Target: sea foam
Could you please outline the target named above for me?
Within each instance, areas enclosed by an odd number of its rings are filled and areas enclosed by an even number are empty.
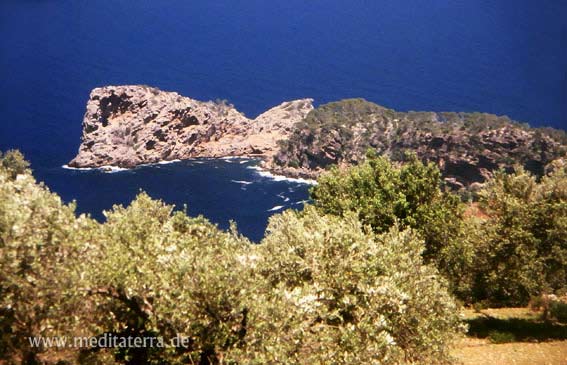
[[[84,171],[89,171],[94,170],[99,171],[105,173],[113,173],[127,171],[131,169],[126,168],[121,168],[119,167],[106,165],[98,167],[90,168],[83,168],[71,167],[66,164],[61,166],[63,167],[62,168],[71,170]]]
[[[263,177],[271,179],[275,181],[285,181],[303,184],[314,185],[318,183],[314,180],[299,178],[293,178],[287,177],[280,175],[276,175],[269,172],[263,169],[258,166],[249,166],[246,168],[250,169],[255,170],[257,174]]]

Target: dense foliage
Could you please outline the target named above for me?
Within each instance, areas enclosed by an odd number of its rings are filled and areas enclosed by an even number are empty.
[[[271,298],[286,299],[285,312],[279,312],[261,302],[259,310],[267,321],[258,322],[272,327],[274,332],[281,334],[274,338],[273,348],[295,354],[286,363],[317,364],[379,364],[418,363],[437,364],[449,362],[447,346],[459,330],[458,308],[447,291],[445,281],[439,277],[435,268],[423,264],[420,254],[424,248],[422,242],[412,230],[400,231],[397,226],[379,236],[365,229],[354,214],[346,215],[343,219],[322,214],[312,207],[308,207],[301,213],[289,211],[271,218],[266,237],[259,247],[258,270],[273,290],[269,291]],[[253,355],[263,363],[272,363],[276,356],[266,357],[266,352]]]
[[[401,227],[410,227],[416,230],[425,242],[425,250],[423,254],[425,261],[435,263],[452,283],[455,291],[464,293],[469,289],[466,281],[472,260],[472,248],[467,236],[466,223],[464,219],[464,205],[456,195],[442,190],[440,172],[436,165],[421,163],[414,154],[406,156],[407,163],[400,165],[395,165],[388,158],[369,155],[367,161],[357,166],[346,169],[335,168],[318,179],[318,185],[311,190],[311,196],[317,209],[324,213],[342,216],[351,212],[356,213],[363,224],[370,225],[375,232],[385,232],[398,223]]]
[[[521,169],[511,175],[498,171],[481,193],[481,206],[489,218],[482,221],[478,227],[477,248],[475,267],[476,274],[475,295],[478,299],[487,299],[490,303],[518,305],[525,305],[530,297],[546,293],[557,293],[564,294],[567,290],[567,168],[561,167],[547,175],[538,183],[535,177]]]
[[[73,293],[75,284],[68,265],[79,253],[81,244],[85,239],[93,223],[86,217],[75,218],[73,206],[64,205],[60,198],[35,181],[29,173],[28,166],[19,153],[9,152],[1,159],[0,169],[0,359],[20,358],[22,362],[32,364],[37,361],[37,349],[32,349],[27,338],[33,335],[51,335],[71,326],[72,318],[67,316],[77,305]]]
[[[16,150],[9,150],[3,156],[0,151],[0,165],[7,174],[11,179],[15,179],[18,174],[23,174],[31,172],[30,168],[29,170],[30,165],[28,161],[26,161],[22,153]]]
[[[202,217],[193,218],[142,193],[127,207],[117,206],[105,213],[106,221],[100,224],[86,216],[76,216],[73,204],[67,205],[31,176],[28,164],[18,152],[9,152],[0,158],[0,361],[9,364],[52,364],[61,360],[83,364],[380,364],[451,363],[448,352],[452,339],[463,329],[452,294],[467,302],[485,302],[491,305],[526,304],[531,297],[547,293],[564,294],[567,290],[567,168],[559,160],[540,181],[520,168],[513,175],[498,171],[478,194],[480,201],[473,209],[442,188],[439,171],[434,165],[421,163],[415,156],[406,156],[405,164],[395,164],[385,158],[372,156],[360,166],[329,171],[312,191],[314,204],[299,212],[291,210],[272,216],[263,242],[256,246],[238,234],[235,226],[225,233]],[[152,340],[144,346],[72,347],[32,346],[29,338],[59,336],[101,339],[108,335]],[[548,318],[564,322],[565,304],[553,301]]]
[[[321,212],[341,216],[354,212],[364,224],[368,224],[377,232],[384,232],[396,224],[415,229],[426,244],[425,261],[435,263],[440,271],[452,284],[452,292],[465,302],[485,302],[491,305],[525,305],[531,297],[547,293],[564,294],[567,290],[567,170],[564,164],[559,160],[550,168],[551,172],[540,180],[519,166],[514,173],[496,172],[479,193],[479,205],[466,207],[454,194],[440,189],[440,173],[436,166],[422,163],[413,156],[403,165],[392,164],[386,157],[371,157],[361,165],[344,169],[335,168],[321,177],[318,185],[311,190],[314,204]]]
[[[424,246],[415,232],[395,227],[379,236],[365,229],[353,214],[342,218],[327,216],[309,208],[304,213],[288,212],[273,217],[266,237],[259,246],[236,234],[236,228],[225,233],[201,217],[193,218],[141,193],[129,207],[116,206],[106,214],[107,222],[100,224],[85,216],[75,217],[73,205],[66,205],[43,185],[36,183],[27,168],[17,170],[11,162],[0,166],[0,359],[9,364],[55,363],[61,360],[85,364],[266,364],[354,363],[397,364],[416,362],[449,363],[447,352],[452,335],[461,330],[456,306],[435,268],[423,264],[421,256]],[[56,348],[43,345],[31,347],[30,336],[75,336],[101,338],[107,335],[163,340],[163,346],[100,348]],[[182,339],[183,346],[167,346],[175,339]]]
[[[97,232],[96,246],[92,246],[85,254],[86,264],[83,268],[83,287],[87,288],[85,300],[91,304],[95,312],[91,336],[103,332],[111,332],[120,336],[161,336],[168,342],[178,336],[185,339],[187,346],[178,348],[126,349],[118,355],[117,360],[127,360],[131,363],[161,363],[165,359],[174,363],[214,363],[233,347],[241,346],[246,333],[247,319],[246,297],[244,291],[253,289],[254,283],[247,279],[250,275],[247,267],[240,261],[252,247],[249,242],[233,233],[223,232],[203,218],[190,218],[182,212],[172,212],[173,207],[151,199],[146,194],[142,194],[127,208],[118,206],[106,214],[107,220]]]

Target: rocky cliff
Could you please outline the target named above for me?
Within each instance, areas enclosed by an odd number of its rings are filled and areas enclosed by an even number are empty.
[[[203,102],[145,86],[110,86],[94,89],[91,93],[84,118],[82,141],[78,155],[68,164],[73,167],[94,167],[107,166],[132,167],[140,164],[197,157],[262,156],[264,167],[277,173],[289,176],[313,178],[332,165],[346,166],[357,163],[363,159],[368,149],[373,149],[396,160],[403,160],[405,151],[414,151],[421,159],[437,163],[447,181],[453,188],[460,188],[483,182],[493,170],[501,168],[508,169],[520,165],[540,176],[549,162],[566,157],[567,149],[567,137],[565,132],[549,128],[532,128],[504,117],[482,113],[399,112],[359,99],[350,99],[327,104],[314,109],[312,99],[303,99],[283,103],[250,120],[226,102]]]
[[[355,164],[364,158],[366,152],[369,148],[389,156],[394,160],[403,160],[406,151],[414,151],[421,159],[437,163],[449,185],[455,188],[468,187],[473,184],[482,182],[497,168],[511,169],[520,164],[537,175],[542,175],[547,164],[565,156],[567,149],[567,137],[564,131],[547,128],[531,128],[527,125],[515,122],[506,117],[482,113],[399,112],[359,99],[350,99],[323,105],[309,113],[305,119],[296,125],[293,133],[282,143],[279,152],[267,163],[267,167],[280,174],[313,178],[330,166]]]
[[[68,164],[72,167],[93,167],[108,166],[131,167],[142,164],[163,161],[196,157],[249,156],[272,156],[277,150],[277,141],[287,138],[291,133],[294,125],[303,119],[313,108],[311,98],[286,102],[267,111],[255,119],[249,119],[226,102],[202,102],[185,97],[173,92],[165,92],[158,89],[145,86],[109,86],[95,89],[91,92],[83,122],[82,142],[77,156]]]

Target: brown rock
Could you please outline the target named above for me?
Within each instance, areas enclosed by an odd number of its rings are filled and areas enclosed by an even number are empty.
[[[246,156],[254,155],[267,156],[275,153],[278,139],[288,138],[294,124],[304,118],[307,113],[313,109],[312,99],[303,99],[284,103],[264,113],[254,120],[247,118],[233,107],[225,102],[203,102],[184,97],[174,92],[165,92],[158,89],[145,86],[108,86],[95,89],[91,92],[83,122],[82,142],[77,155],[68,165],[72,167],[95,167],[106,166],[133,167],[137,165],[162,161],[200,157]]]

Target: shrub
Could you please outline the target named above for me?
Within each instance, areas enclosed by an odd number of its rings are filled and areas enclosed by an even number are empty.
[[[441,190],[440,170],[432,164],[424,164],[414,155],[406,155],[407,162],[401,166],[395,165],[384,157],[377,157],[370,154],[367,161],[358,166],[345,169],[334,168],[328,173],[319,178],[318,183],[310,192],[316,208],[325,213],[341,216],[355,212],[363,224],[370,225],[375,232],[380,233],[388,231],[392,226],[399,224],[401,228],[411,227],[425,240],[425,250],[423,254],[426,261],[435,263],[443,274],[450,280],[454,292],[459,294],[461,298],[466,299],[469,285],[470,267],[474,252],[469,240],[468,228],[463,219],[464,206],[456,195]]]
[[[126,209],[118,205],[106,214],[107,222],[99,228],[98,246],[90,251],[83,267],[84,273],[82,285],[85,289],[85,300],[94,311],[84,321],[90,325],[91,336],[107,332],[123,336],[136,336],[143,337],[162,336],[166,344],[175,337],[187,338],[188,348],[123,349],[115,353],[115,358],[128,364],[149,363],[186,363],[215,364],[235,347],[242,346],[247,324],[246,292],[253,290],[255,283],[249,280],[245,258],[251,246],[248,241],[232,233],[222,231],[202,217],[190,218],[182,212],[173,212],[173,207],[154,200],[142,192]]]
[[[550,303],[549,309],[549,313],[550,317],[562,323],[567,323],[567,303],[560,301],[554,301]]]
[[[567,276],[567,176],[565,169],[560,169],[545,177],[538,183],[534,176],[520,168],[513,175],[501,171],[488,181],[484,190],[480,192],[481,207],[491,219],[483,220],[475,239],[477,248],[475,268],[476,276],[475,294],[480,299],[489,299],[493,304],[506,305],[526,305],[531,297],[547,292],[566,290]]]
[[[60,198],[41,185],[28,173],[27,164],[18,152],[9,152],[3,157],[0,169],[0,362],[18,357],[23,363],[32,364],[38,363],[40,354],[47,349],[39,347],[31,347],[28,338],[34,336],[48,336],[64,334],[74,323],[73,310],[78,306],[74,292],[75,278],[68,263],[79,256],[82,242],[96,223],[84,216],[77,219],[74,214],[74,205],[64,205]]]
[[[257,248],[259,258],[257,263],[258,271],[272,289],[265,300],[256,300],[251,325],[262,327],[247,339],[257,363],[309,364],[314,363],[355,364],[444,363],[449,361],[447,350],[452,337],[461,330],[456,304],[448,293],[445,280],[439,277],[435,268],[423,264],[421,254],[424,248],[423,243],[412,230],[399,231],[398,226],[378,236],[364,229],[354,214],[345,214],[344,219],[323,215],[313,208],[307,207],[303,213],[289,211],[271,218],[265,239]],[[272,337],[256,337],[266,332],[279,334]]]
[[[516,338],[514,334],[509,332],[493,331],[491,331],[488,336],[491,342],[497,344],[515,342]]]
[[[3,156],[0,152],[0,165],[4,171],[11,179],[16,179],[17,175],[24,174],[30,174],[31,170],[29,169],[30,165],[28,161],[26,161],[23,155],[20,151],[16,150],[9,150]]]

